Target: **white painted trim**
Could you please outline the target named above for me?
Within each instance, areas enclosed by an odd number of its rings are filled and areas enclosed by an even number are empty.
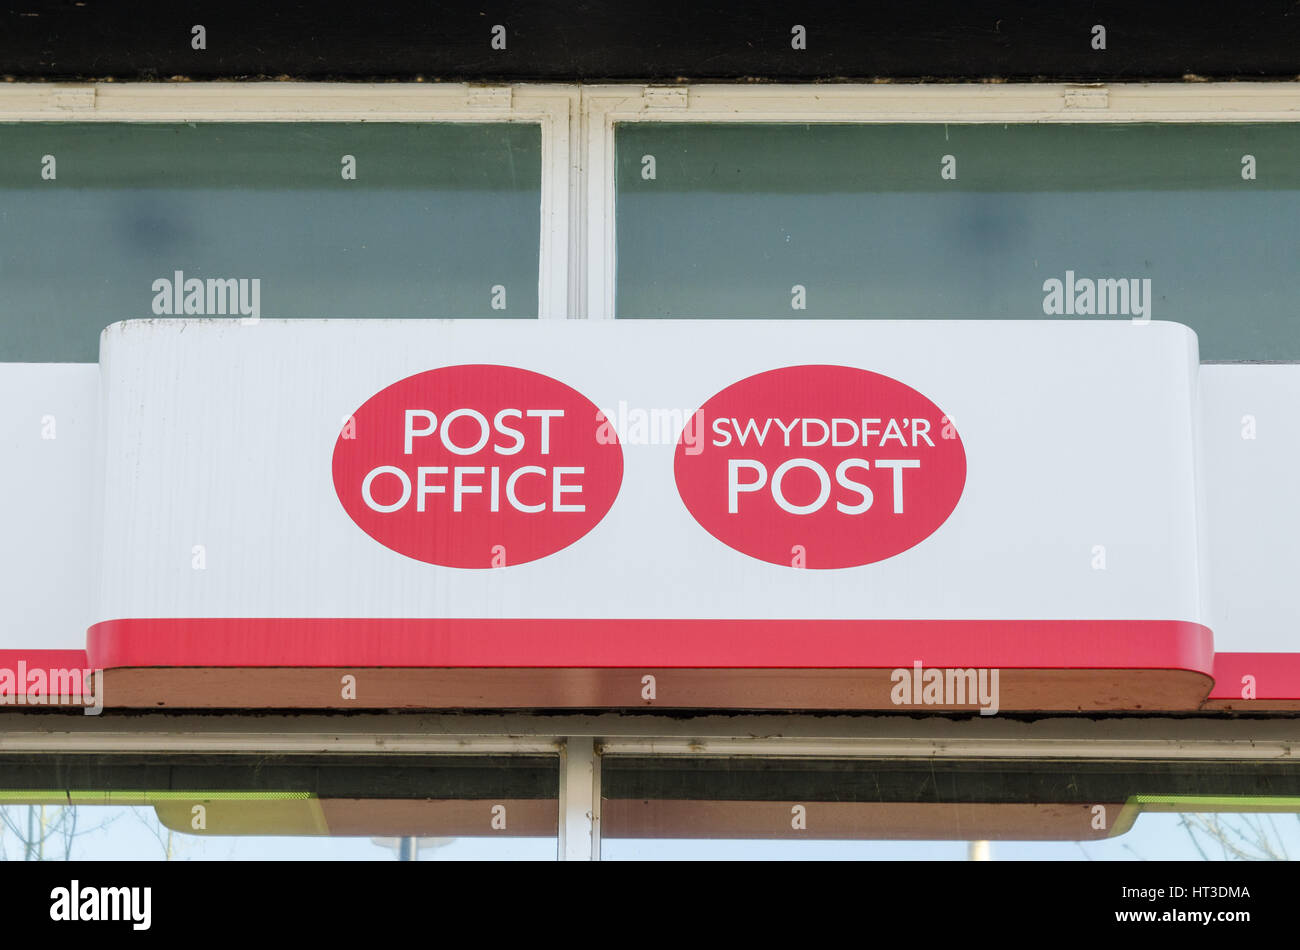
[[[541,192],[538,289],[538,313],[542,319],[562,319],[570,314],[569,262],[572,258],[569,229],[572,184],[575,174],[572,161],[570,118],[579,97],[577,87],[547,84],[485,86],[466,84],[406,83],[402,84],[260,83],[105,83],[85,84],[0,84],[0,122],[521,122],[541,126]]]
[[[685,105],[658,94],[658,87],[612,84],[584,86],[584,97],[603,113],[616,115],[618,121],[865,122],[1116,122],[1293,121],[1300,118],[1300,83],[1138,83],[1092,84],[1043,83],[867,84],[792,84],[780,85],[702,84],[679,87],[688,91]]]
[[[602,788],[603,756],[600,744],[593,741],[592,746],[593,752],[591,786],[591,799],[592,803],[591,822],[592,860],[597,861],[602,860],[601,850],[603,793]]]
[[[542,319],[564,319],[571,316],[573,307],[571,275],[573,252],[571,232],[575,221],[572,204],[580,171],[575,165],[575,152],[571,121],[578,99],[577,90],[558,90],[540,99],[545,108],[541,123],[542,148],[541,189],[541,232],[539,250],[538,316]],[[541,87],[522,87],[514,102],[527,103],[531,100],[522,90]]]
[[[588,737],[576,737],[565,740],[560,756],[558,815],[558,858],[566,861],[599,860],[600,762],[593,740]]]
[[[557,754],[564,740],[552,737],[518,737],[499,735],[452,737],[369,733],[352,735],[332,733],[296,734],[243,734],[237,731],[195,735],[178,730],[169,732],[118,732],[91,734],[34,732],[4,735],[0,740],[0,753],[47,753],[220,754],[262,753],[275,750],[276,754],[307,755],[500,755]]]
[[[671,737],[611,737],[597,742],[599,756],[815,758],[840,759],[1007,759],[1035,761],[1068,759],[1153,761],[1230,760],[1244,763],[1295,759],[1300,753],[1300,739],[1107,739],[1022,739],[866,737],[858,738],[759,738],[728,736],[706,739]],[[389,755],[550,755],[567,746],[592,746],[592,737],[521,737],[490,735],[455,738],[377,733],[352,735],[329,734],[285,735],[222,733],[202,736],[173,731],[164,733],[52,734],[41,732],[5,735],[0,742],[0,753],[190,754]],[[592,795],[598,793],[599,776],[587,762],[584,781],[596,783]]]
[[[588,116],[582,104],[581,90],[575,87],[570,102],[568,145],[569,149],[569,209],[567,224],[569,246],[567,263],[569,296],[566,316],[571,319],[584,319],[587,314],[587,295],[586,274],[587,258],[586,245],[588,226],[586,217],[587,199],[584,182]]]
[[[1294,758],[1300,751],[1300,743],[1294,741],[1216,740],[1079,740],[1051,739],[1002,741],[970,738],[934,740],[897,738],[855,739],[754,739],[743,736],[703,740],[631,738],[604,741],[601,745],[602,756],[727,757],[862,759],[1010,759],[1035,761],[1063,759],[1164,761],[1169,760],[1206,760],[1263,761]]]
[[[605,320],[614,316],[616,268],[614,126],[624,122],[963,123],[1300,122],[1300,83],[1182,83],[1086,85],[1041,83],[907,84],[884,83],[772,85],[708,84],[674,87],[674,95],[665,95],[661,87],[607,84],[583,87],[585,182],[587,235],[586,258],[587,317]]]
[[[755,755],[858,757],[1022,758],[1105,757],[1152,759],[1222,758],[1263,761],[1300,755],[1300,718],[1287,714],[1265,719],[1184,716],[1048,717],[1033,718],[860,715],[661,715],[391,714],[275,714],[147,712],[93,716],[0,709],[0,753],[150,753],[421,754],[558,753],[567,737],[594,740],[602,754]]]
[[[108,82],[88,84],[0,83],[0,121],[300,122],[323,121],[420,122],[544,121],[568,118],[569,100],[577,95],[574,86],[554,84],[525,84],[509,86],[487,86],[458,83],[313,83],[275,82],[127,83]]]

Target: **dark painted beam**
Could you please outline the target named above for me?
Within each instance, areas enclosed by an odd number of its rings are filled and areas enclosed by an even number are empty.
[[[1239,3],[1138,0],[895,0],[889,3],[676,0],[609,2],[598,0],[382,0],[364,3],[227,0],[181,3],[162,0],[25,0],[0,9],[0,74],[19,79],[301,78],[475,81],[676,80],[1050,79],[1089,81],[1212,79],[1295,79],[1300,73],[1300,1],[1248,0]],[[805,28],[806,48],[796,50],[796,26]]]

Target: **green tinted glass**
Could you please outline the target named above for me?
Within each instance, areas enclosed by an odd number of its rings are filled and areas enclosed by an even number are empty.
[[[540,220],[540,128],[530,124],[373,124],[369,123],[131,124],[0,124],[0,361],[95,361],[100,329],[116,320],[156,316],[325,317],[536,317]]]
[[[1181,322],[1196,330],[1205,360],[1300,360],[1300,124],[777,125],[632,123],[617,128],[617,317],[705,317],[1021,319],[1149,319]]]

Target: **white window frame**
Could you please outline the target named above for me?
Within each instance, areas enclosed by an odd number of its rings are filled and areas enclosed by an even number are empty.
[[[586,245],[586,296],[573,316],[610,320],[615,314],[616,246],[615,148],[616,125],[631,122],[772,123],[851,123],[874,124],[913,123],[1085,123],[1300,122],[1300,86],[1294,83],[1253,83],[1123,84],[975,83],[971,84],[835,84],[759,85],[707,84],[670,86],[598,85],[582,87],[581,147],[583,156]]]
[[[286,122],[528,123],[541,126],[541,193],[538,286],[538,317],[563,320],[571,311],[569,270],[571,213],[569,195],[576,170],[571,153],[570,116],[578,96],[576,87],[549,84],[493,85],[414,83],[402,84],[256,83],[102,83],[80,84],[0,84],[0,122]]]
[[[438,715],[361,713],[343,717],[316,714],[200,715],[147,711],[128,718],[10,713],[0,714],[0,751],[11,753],[414,755],[550,754],[559,756],[557,857],[562,860],[601,860],[601,762],[608,755],[860,759],[1120,759],[1132,761],[1208,760],[1249,762],[1292,761],[1300,754],[1300,719],[1288,715],[1265,720],[1171,717],[1043,717],[1031,720],[863,715],[809,717],[782,715],[623,716],[618,714],[547,716],[484,714]]]
[[[542,141],[541,222],[539,238],[538,309],[542,319],[609,319],[614,317],[616,250],[615,129],[627,122],[846,123],[973,123],[1300,122],[1300,85],[1289,83],[1092,84],[1026,83],[912,84],[682,85],[523,83],[499,86],[458,83],[104,83],[74,84],[0,83],[0,122],[526,122],[540,125]]]

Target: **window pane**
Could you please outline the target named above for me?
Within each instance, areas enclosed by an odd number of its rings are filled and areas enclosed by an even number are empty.
[[[534,124],[276,123],[228,124],[97,124],[27,123],[0,125],[0,361],[96,361],[100,329],[116,320],[175,315],[309,318],[536,317],[540,223],[540,127]]]
[[[245,756],[52,755],[0,758],[0,859],[117,859],[338,858],[392,861],[405,847],[418,849],[419,857],[555,859],[558,833],[558,758],[554,756]]]
[[[1198,332],[1203,360],[1300,360],[1300,331],[1295,302],[1300,296],[1300,124],[902,124],[687,124],[627,123],[617,127],[617,315],[621,317],[738,317],[1013,319],[1149,319],[1183,322]]]
[[[1300,768],[1287,764],[1074,760],[836,760],[609,756],[602,759],[602,858],[613,859],[825,858],[966,859],[975,840],[1000,859],[1199,859],[1205,857],[1272,859],[1300,856]]]

